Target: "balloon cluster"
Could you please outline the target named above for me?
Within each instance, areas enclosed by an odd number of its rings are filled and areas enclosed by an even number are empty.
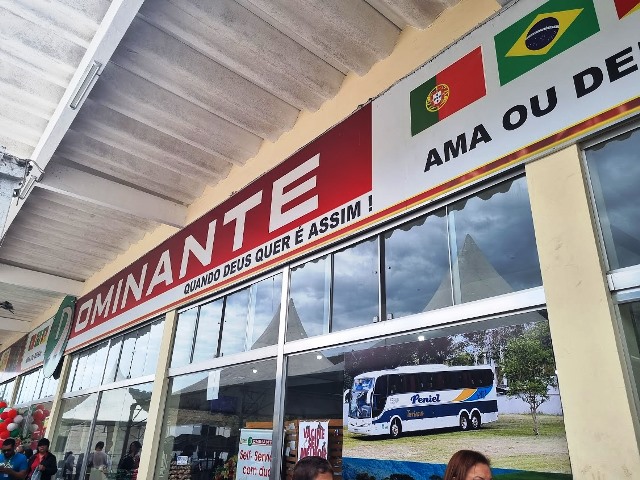
[[[37,445],[37,441],[43,437],[44,427],[44,421],[49,415],[49,411],[45,409],[44,404],[38,404],[23,412],[19,412],[13,408],[9,408],[6,402],[0,400],[0,440],[4,440],[10,437],[16,439],[16,444],[26,443],[29,442],[32,449],[36,451]]]

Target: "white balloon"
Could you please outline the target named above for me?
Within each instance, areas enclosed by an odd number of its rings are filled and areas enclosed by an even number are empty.
[[[14,423],[18,424],[22,422],[24,418],[22,415],[16,415],[13,420]]]
[[[31,424],[30,426],[29,424],[29,429],[31,432],[35,432],[39,430],[39,426],[36,424]]]
[[[10,423],[7,427],[7,431],[11,432],[12,431],[14,430],[19,426],[15,423]]]

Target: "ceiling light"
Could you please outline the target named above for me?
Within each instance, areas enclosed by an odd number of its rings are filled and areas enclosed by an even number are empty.
[[[86,73],[83,80],[76,91],[69,105],[71,109],[75,110],[82,104],[101,73],[102,64],[96,61],[95,60]]]

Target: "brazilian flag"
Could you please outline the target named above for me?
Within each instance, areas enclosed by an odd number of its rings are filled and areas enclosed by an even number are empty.
[[[540,65],[559,54],[569,49],[599,31],[599,26],[593,0],[550,0],[494,37],[501,86],[505,84]]]

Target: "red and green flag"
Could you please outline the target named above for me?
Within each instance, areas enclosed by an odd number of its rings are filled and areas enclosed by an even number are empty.
[[[593,0],[550,0],[494,37],[501,86],[535,68],[586,39],[599,31],[599,26]]]
[[[484,74],[482,52],[480,47],[474,50],[451,65],[426,82],[410,92],[411,132],[413,136],[425,130],[441,120],[453,114],[486,95],[486,87]]]
[[[617,11],[618,17],[621,19],[626,16],[634,12],[640,11],[640,0],[614,0]]]

